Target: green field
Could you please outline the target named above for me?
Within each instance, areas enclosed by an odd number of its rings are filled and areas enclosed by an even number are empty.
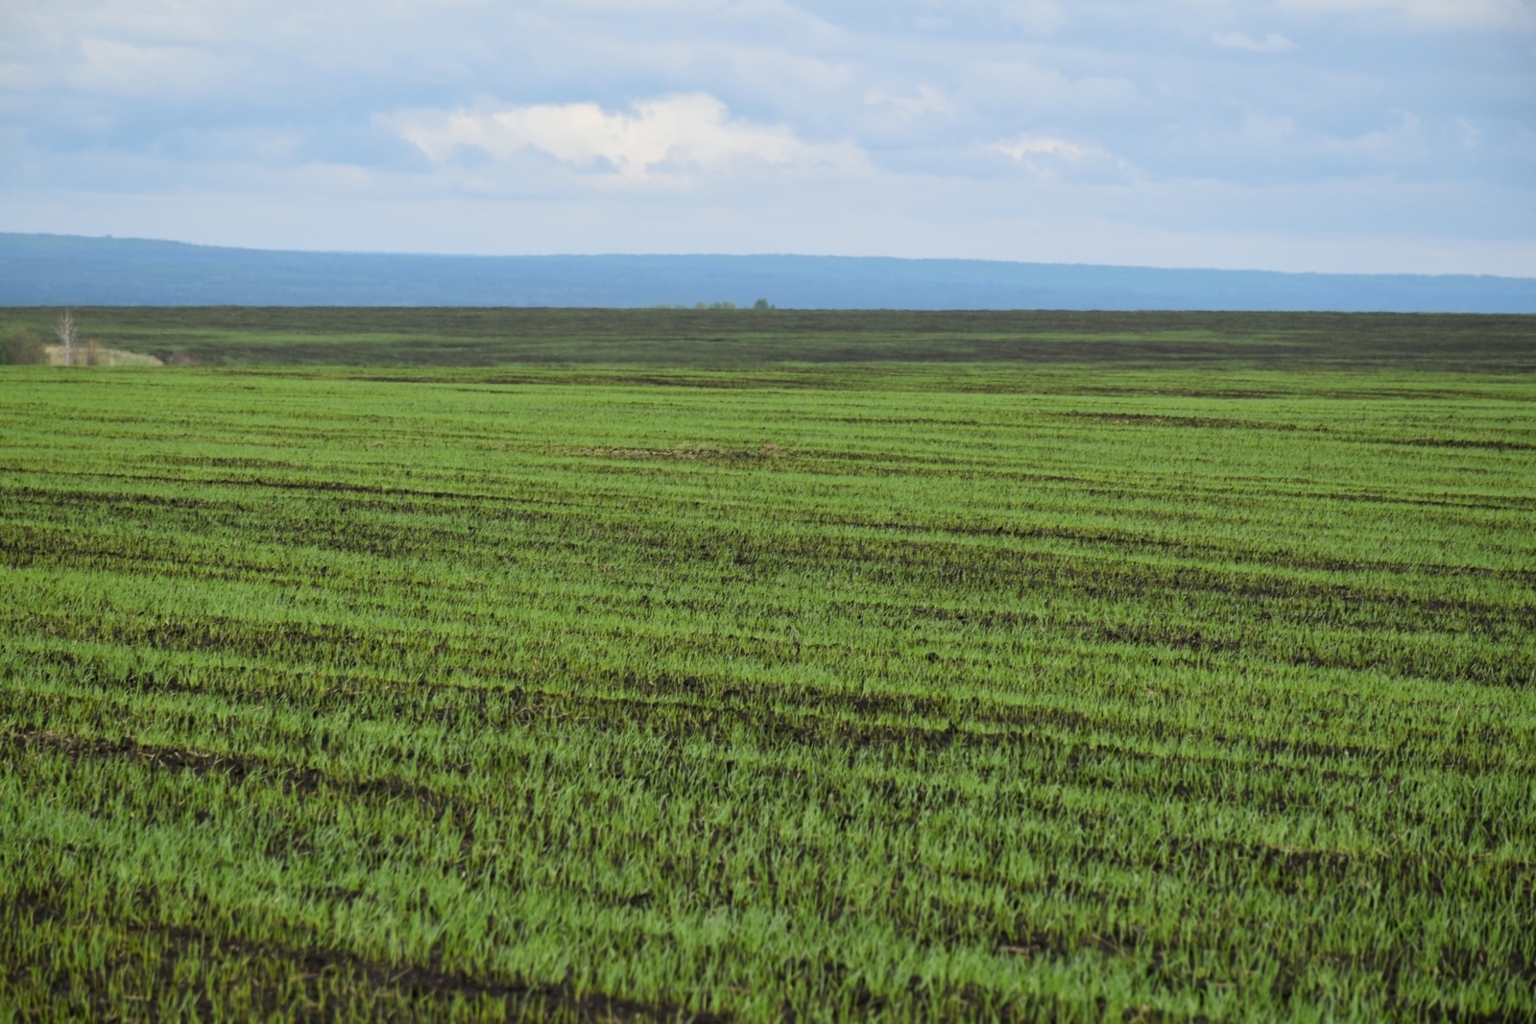
[[[195,368],[0,367],[0,1019],[115,1019],[943,1021],[1536,1020],[1536,318],[715,312],[80,310],[105,346],[188,355]],[[0,312],[0,330],[46,329],[50,311]]]
[[[816,311],[574,310],[510,309],[167,308],[76,309],[82,340],[95,337],[104,345],[207,366],[502,367],[532,365],[700,367],[741,369],[800,364],[998,362],[1039,365],[1309,369],[1379,369],[1536,373],[1536,317],[1511,315],[1233,313]],[[21,332],[49,342],[57,309],[0,309],[0,341]]]

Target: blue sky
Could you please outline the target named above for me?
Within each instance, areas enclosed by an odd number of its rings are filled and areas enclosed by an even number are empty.
[[[568,0],[559,3],[462,0],[6,0],[0,14],[0,230],[141,236],[253,247],[479,253],[778,252],[954,257],[1282,270],[1464,272],[1536,276],[1536,0],[1012,0],[792,2],[781,0]]]

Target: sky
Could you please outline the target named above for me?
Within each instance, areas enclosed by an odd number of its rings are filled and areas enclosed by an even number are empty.
[[[471,0],[0,0],[0,231],[130,236],[262,248],[499,254],[584,253],[803,253],[1344,272],[1536,274],[1536,0]]]

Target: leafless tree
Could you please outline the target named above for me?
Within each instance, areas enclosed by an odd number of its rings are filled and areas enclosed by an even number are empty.
[[[77,339],[77,331],[72,312],[66,308],[55,323],[55,333],[64,349],[64,365],[69,366],[74,365],[74,351]]]

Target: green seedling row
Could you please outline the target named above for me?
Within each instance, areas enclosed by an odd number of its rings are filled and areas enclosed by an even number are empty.
[[[1536,1019],[1536,381],[1523,370],[1259,367],[1242,365],[892,362],[824,366],[432,369],[6,367],[0,374],[0,1015],[22,1020],[1525,1021]]]

